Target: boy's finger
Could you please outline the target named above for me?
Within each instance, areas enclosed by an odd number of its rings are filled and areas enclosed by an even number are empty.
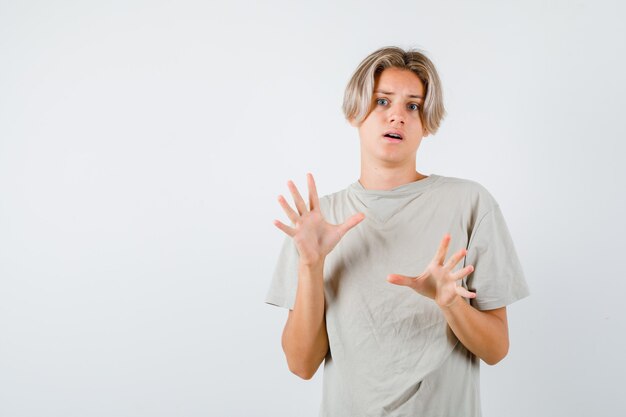
[[[288,236],[293,237],[295,234],[295,229],[292,228],[284,224],[278,220],[274,220],[273,223],[274,225],[288,235]]]
[[[468,291],[468,290],[461,286],[458,286],[456,290],[457,294],[465,298],[474,298],[476,297],[476,293]]]
[[[294,183],[290,180],[288,182],[288,187],[292,195],[297,209],[300,215],[308,211],[306,205],[306,204]]]
[[[315,182],[312,174],[307,172],[307,179],[309,194],[309,206],[311,211],[319,209],[319,199],[317,191]]]
[[[442,266],[444,264],[445,258],[450,240],[450,238],[451,238],[449,234],[445,234],[443,238],[436,254],[434,258],[434,260],[437,264]]]
[[[415,284],[415,278],[408,277],[403,275],[395,274],[391,274],[387,277],[387,281],[391,283],[396,285],[407,286],[413,288]]]
[[[362,221],[365,217],[365,213],[356,213],[350,217],[342,224],[338,226],[339,228],[340,235],[343,236],[352,228]]]
[[[281,206],[293,224],[295,225],[296,222],[298,218],[298,214],[290,207],[285,198],[281,195],[278,196],[278,201]]]
[[[471,265],[469,265],[455,272],[450,275],[450,280],[458,281],[459,280],[464,278],[468,275],[474,271],[474,267]]]
[[[465,249],[461,249],[461,250],[454,254],[446,263],[445,268],[448,270],[452,270],[466,254],[467,252]]]

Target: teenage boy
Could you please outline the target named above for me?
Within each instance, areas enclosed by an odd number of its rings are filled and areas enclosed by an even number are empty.
[[[506,305],[529,295],[518,257],[498,204],[485,188],[473,181],[435,175],[427,176],[416,171],[416,153],[423,137],[436,132],[445,113],[439,77],[433,64],[422,52],[391,47],[375,51],[359,65],[345,91],[343,109],[346,119],[359,130],[361,155],[360,179],[342,191],[318,199],[313,176],[308,173],[308,206],[292,181],[287,182],[295,204],[294,210],[281,195],[277,200],[292,223],[290,227],[277,220],[273,223],[287,235],[265,302],[290,309],[281,339],[290,371],[309,380],[324,360],[323,397],[320,416],[480,416],[479,359],[493,366],[506,356],[509,346]]]

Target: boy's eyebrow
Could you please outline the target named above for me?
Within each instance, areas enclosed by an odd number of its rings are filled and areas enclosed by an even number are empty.
[[[394,93],[392,92],[388,92],[380,90],[376,90],[373,92],[386,95],[394,95]],[[423,96],[417,95],[409,95],[408,97],[412,98],[416,98],[423,99]]]

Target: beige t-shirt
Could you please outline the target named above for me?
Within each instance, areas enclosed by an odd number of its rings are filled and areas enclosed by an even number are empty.
[[[424,179],[385,191],[367,190],[357,181],[342,191],[320,198],[320,207],[326,220],[335,224],[341,223],[354,213],[364,212],[367,218],[347,233],[326,259],[324,268],[325,310],[329,349],[324,365],[323,395],[320,417],[404,416],[480,416],[479,360],[458,341],[435,302],[406,287],[397,286],[386,281],[387,274],[394,273],[417,277],[434,256],[445,233],[451,233],[451,241],[446,259],[461,248],[467,248],[467,256],[455,269],[471,264],[476,270],[460,283],[477,294],[470,304],[483,311],[505,306],[528,295],[528,290],[512,240],[498,205],[488,191],[476,182],[455,178],[431,175]],[[298,254],[292,238],[286,237],[266,300],[270,304],[293,309],[298,281],[297,272]]]

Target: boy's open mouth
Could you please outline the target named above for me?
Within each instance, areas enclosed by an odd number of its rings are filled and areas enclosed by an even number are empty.
[[[403,138],[401,134],[394,132],[388,132],[384,134],[384,137],[400,140],[404,139]]]

